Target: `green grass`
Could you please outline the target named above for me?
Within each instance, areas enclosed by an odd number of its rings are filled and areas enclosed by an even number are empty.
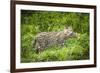
[[[28,53],[27,56],[26,55],[24,59],[23,57],[21,61],[24,62],[38,62],[53,61],[60,61],[75,60],[82,60],[89,59],[89,49],[88,51],[89,47],[87,49],[87,45],[85,48],[84,45],[81,43],[83,42],[82,39],[80,38],[84,38],[83,34],[82,34],[79,39],[75,38],[71,38],[66,41],[64,46],[62,47],[58,46],[54,46],[46,48],[45,50],[38,54],[33,50],[31,50],[28,52],[26,53]],[[85,42],[90,40],[85,40],[87,41],[84,41],[84,43],[87,43]],[[86,38],[86,34],[84,34],[85,36]]]

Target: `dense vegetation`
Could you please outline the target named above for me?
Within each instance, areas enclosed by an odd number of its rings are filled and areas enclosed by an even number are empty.
[[[78,60],[89,59],[89,14],[87,13],[68,12],[58,12],[54,11],[56,12],[48,11],[33,11],[25,10],[21,10],[21,62],[33,62],[50,61],[56,61],[73,60]],[[56,31],[61,31],[66,27],[67,27],[70,26],[73,28],[74,32],[77,32],[79,37],[80,38],[71,38],[67,40],[66,40],[65,44],[62,48],[58,46],[53,46],[49,47],[45,50],[39,54],[36,53],[34,49],[32,44],[34,41],[36,35],[41,32],[47,32],[51,31],[49,32]]]

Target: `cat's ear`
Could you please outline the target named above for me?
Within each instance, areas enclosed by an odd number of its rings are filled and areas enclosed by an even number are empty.
[[[67,26],[65,27],[63,28],[65,29],[72,29],[72,26]]]
[[[65,26],[64,29],[68,29],[68,26]]]
[[[67,29],[67,27],[64,27],[64,29]]]
[[[68,29],[72,30],[72,27],[70,26],[66,29]]]

